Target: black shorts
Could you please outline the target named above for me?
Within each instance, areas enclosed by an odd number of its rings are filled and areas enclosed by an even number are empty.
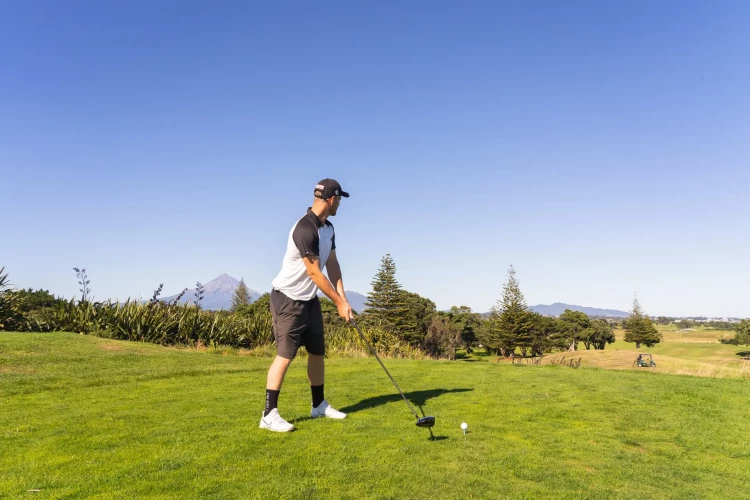
[[[310,355],[325,355],[325,349],[323,320],[320,302],[317,296],[308,301],[294,300],[273,288],[270,297],[270,306],[272,314],[274,334],[277,345],[277,354],[283,358],[292,359],[296,356],[297,351],[302,344]]]

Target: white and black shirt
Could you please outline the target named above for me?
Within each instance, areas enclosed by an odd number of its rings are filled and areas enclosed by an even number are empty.
[[[281,270],[272,283],[273,288],[283,293],[293,300],[312,300],[316,295],[319,289],[308,275],[302,258],[308,256],[318,256],[321,271],[324,269],[332,249],[336,249],[334,227],[327,219],[324,224],[309,207],[307,212],[292,228],[289,234],[288,243]]]

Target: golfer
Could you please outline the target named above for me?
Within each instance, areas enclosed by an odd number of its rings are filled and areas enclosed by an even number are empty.
[[[325,417],[342,420],[346,415],[330,406],[324,397],[324,360],[325,348],[323,318],[317,292],[321,291],[337,305],[339,315],[348,322],[352,316],[352,311],[345,295],[340,266],[337,260],[334,228],[328,218],[336,215],[342,197],[349,197],[336,180],[324,179],[315,186],[313,206],[295,223],[289,234],[288,243],[281,270],[273,281],[270,302],[275,340],[277,345],[277,355],[268,372],[266,388],[266,403],[259,427],[277,432],[288,432],[294,430],[294,426],[281,417],[277,408],[279,394],[287,369],[302,344],[308,352],[308,374],[312,395],[311,418]],[[322,272],[327,267],[329,280]]]

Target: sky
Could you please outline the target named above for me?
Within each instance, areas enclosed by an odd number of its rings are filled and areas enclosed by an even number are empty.
[[[440,310],[463,304],[485,312],[498,300],[512,264],[529,305],[556,302],[628,310],[635,294],[649,315],[750,316],[750,2],[648,1],[332,2],[3,1],[0,10],[0,259],[15,286],[45,289],[68,298],[79,293],[73,266],[87,268],[94,299],[148,297],[161,282],[166,296],[226,273],[264,293],[279,270],[290,228],[311,204],[313,188],[321,178],[336,178],[350,194],[332,220],[346,289],[366,293],[385,253],[393,256],[401,286],[433,300]]]

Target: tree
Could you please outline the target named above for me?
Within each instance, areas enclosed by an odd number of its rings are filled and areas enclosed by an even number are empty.
[[[456,350],[461,342],[461,333],[458,327],[451,320],[447,315],[438,314],[431,317],[431,321],[428,327],[428,331],[423,343],[423,348],[434,358],[446,357],[450,360],[455,360],[456,354]]]
[[[555,334],[559,331],[558,320],[552,317],[542,315],[538,313],[532,313],[531,317],[532,333],[531,356],[541,356],[550,349],[555,347]],[[567,347],[567,344],[561,347]]]
[[[398,334],[402,327],[410,325],[410,314],[406,302],[406,297],[400,285],[395,278],[396,266],[389,253],[382,258],[378,272],[371,283],[373,289],[368,295],[366,304],[367,308],[362,314],[363,324],[373,327],[378,327],[389,332]]]
[[[467,306],[452,306],[448,314],[454,324],[458,327],[461,332],[462,341],[467,351],[470,351],[472,346],[477,342],[477,333],[482,322],[480,314],[472,312],[471,308]]]
[[[642,342],[649,348],[659,343],[663,340],[662,334],[658,331],[649,317],[643,317],[642,329],[643,333],[642,338],[643,338]]]
[[[320,302],[324,325],[327,332],[329,328],[339,327],[347,327],[347,322],[339,315],[337,306],[329,298],[322,296],[324,297],[320,297]],[[353,314],[356,319],[357,313],[353,309]]]
[[[508,278],[504,286],[503,295],[493,307],[489,318],[480,334],[480,341],[492,350],[499,351],[504,357],[514,352],[515,348],[519,346],[524,356],[531,346],[533,329],[531,313],[528,309],[518,281],[515,276],[515,270],[512,265],[508,272]]]
[[[566,309],[560,316],[558,324],[558,330],[561,340],[564,340],[568,349],[572,351],[577,350],[577,343],[583,340],[585,336],[583,332],[589,328],[591,324],[589,317],[583,312]],[[588,350],[591,343],[585,344]]]
[[[400,329],[399,334],[402,338],[411,344],[416,346],[421,345],[427,335],[429,326],[436,311],[436,306],[434,302],[415,293],[403,290],[402,293],[402,299],[407,309],[408,313],[407,319]]]
[[[606,344],[610,344],[615,342],[616,338],[611,327],[607,321],[599,319],[592,321],[590,327],[583,332],[583,342],[588,350],[590,345],[594,347],[595,350],[601,350],[605,349]]]
[[[642,343],[651,348],[662,340],[662,335],[654,326],[651,320],[644,314],[636,296],[628,319],[623,322],[623,326],[626,332],[624,338],[625,342],[635,343],[638,349]]]
[[[251,301],[251,297],[248,289],[242,277],[240,281],[234,292],[232,299],[232,303],[231,310],[236,311],[239,306],[244,305],[249,305]]]
[[[624,341],[631,343],[636,342],[636,348],[640,348],[641,338],[641,331],[640,330],[643,319],[643,312],[636,295],[633,302],[629,317],[623,323],[623,327],[625,330]]]
[[[750,346],[750,319],[744,319],[735,327],[736,333],[735,340],[738,345],[745,345]]]
[[[256,317],[265,314],[270,314],[270,293],[266,292],[253,302],[249,304],[239,305],[233,313],[248,317]]]
[[[682,320],[677,323],[678,330],[679,329],[687,329],[695,327],[695,323],[693,321],[687,320]]]
[[[53,307],[62,302],[66,302],[63,299],[57,298],[48,291],[40,289],[35,291],[31,288],[26,289],[28,290],[19,290],[18,293],[22,301],[20,308],[21,312],[25,313]]]

